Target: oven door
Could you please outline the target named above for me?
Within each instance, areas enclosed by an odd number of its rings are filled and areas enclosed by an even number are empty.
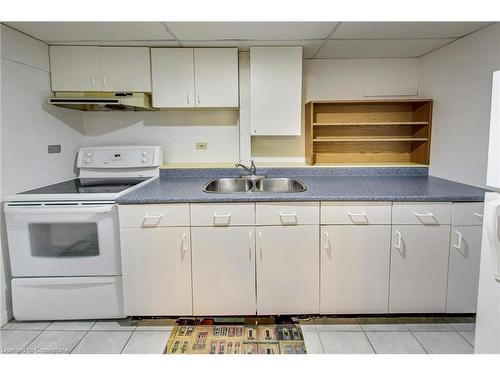
[[[114,203],[53,203],[48,202],[35,204],[17,203],[7,203],[5,207],[7,233],[12,276],[21,277],[94,276],[112,276],[121,274],[119,242],[118,212]]]

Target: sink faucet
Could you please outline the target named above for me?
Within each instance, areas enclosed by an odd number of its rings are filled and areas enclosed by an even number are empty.
[[[235,167],[241,167],[243,168],[250,173],[251,176],[255,176],[256,174],[256,168],[255,164],[253,160],[250,160],[250,167],[245,166],[244,164],[238,163],[235,164]]]

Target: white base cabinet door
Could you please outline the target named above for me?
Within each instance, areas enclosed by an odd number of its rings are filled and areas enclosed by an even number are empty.
[[[279,226],[257,227],[256,233],[257,277],[257,311],[259,315],[290,314],[300,314],[317,313],[319,309],[319,226],[313,225],[309,226]]]
[[[447,276],[450,232],[450,225],[394,225],[392,231],[391,263],[390,272],[389,313],[444,313],[446,305]]]
[[[479,277],[479,267],[481,246],[482,230],[482,226],[452,226],[450,249],[447,300],[446,313],[476,313],[477,301]]]
[[[192,227],[193,260],[193,315],[256,315],[255,271],[255,227]]]
[[[320,314],[355,314],[388,313],[391,225],[333,225],[321,227],[321,283]]]
[[[121,228],[121,243],[123,278],[124,304],[125,314],[133,316],[148,315],[192,315],[191,270],[190,227],[158,227],[156,228]]]

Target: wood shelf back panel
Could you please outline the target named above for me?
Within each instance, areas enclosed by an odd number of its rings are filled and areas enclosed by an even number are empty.
[[[332,101],[310,102],[306,104],[306,159],[309,164],[348,163],[352,164],[379,163],[415,163],[428,165],[429,161],[432,109],[432,100],[388,100],[372,101],[354,100],[356,101]]]
[[[399,122],[408,122],[413,120],[413,104],[361,104],[357,103],[355,104],[345,104],[319,105],[314,107],[314,123],[321,123],[346,122],[380,122],[384,121]]]
[[[320,144],[315,147],[315,155],[317,163],[372,163],[395,162],[411,162],[412,154],[412,148],[411,143],[397,143],[393,144],[389,147],[383,143],[374,143],[370,142],[363,145],[363,147],[360,151],[359,145],[351,143],[338,143]]]

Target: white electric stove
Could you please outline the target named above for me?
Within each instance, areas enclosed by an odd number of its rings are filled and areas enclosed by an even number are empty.
[[[13,316],[19,320],[54,320],[119,318],[124,316],[123,305],[118,215],[115,199],[150,182],[159,176],[159,167],[162,162],[162,148],[158,146],[113,146],[109,147],[86,147],[79,150],[77,161],[79,172],[78,178],[31,190],[10,196],[5,206],[6,222],[12,278]]]

